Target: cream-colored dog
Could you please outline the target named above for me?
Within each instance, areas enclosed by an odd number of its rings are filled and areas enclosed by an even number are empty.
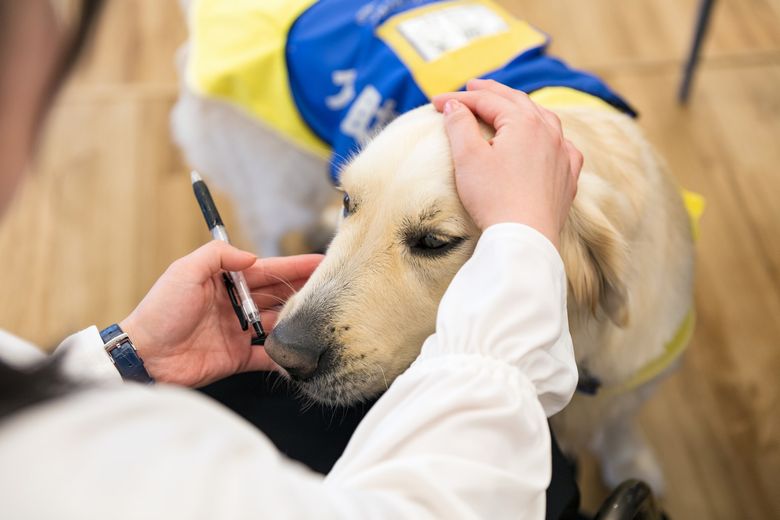
[[[428,105],[396,119],[351,162],[341,177],[344,196],[344,214],[325,259],[307,284],[287,303],[265,348],[311,400],[347,405],[380,394],[417,356],[425,338],[434,331],[437,306],[450,280],[474,249],[480,234],[461,205],[455,189],[450,150],[441,115]],[[570,406],[553,419],[554,429],[568,451],[590,448],[600,458],[606,483],[614,485],[629,477],[641,477],[660,492],[663,478],[653,455],[641,438],[633,420],[642,401],[654,389],[657,378],[629,390],[621,388],[648,364],[662,356],[669,341],[677,334],[692,306],[693,251],[690,223],[678,189],[632,119],[613,111],[575,108],[556,110],[568,138],[584,153],[585,161],[572,211],[562,236],[561,251],[569,282],[569,320],[579,367],[602,383],[596,396],[576,395]]]

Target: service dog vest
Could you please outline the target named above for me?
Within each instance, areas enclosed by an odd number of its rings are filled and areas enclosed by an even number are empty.
[[[427,103],[435,94],[462,89],[468,79],[478,77],[492,79],[530,94],[534,100],[545,106],[586,105],[615,109],[634,116],[633,109],[594,75],[573,69],[546,54],[549,38],[525,22],[517,19],[489,0],[212,0],[197,0],[191,11],[191,45],[187,76],[189,87],[204,96],[228,101],[309,151],[331,159],[331,176],[337,184],[340,167],[363,143],[397,115]]]

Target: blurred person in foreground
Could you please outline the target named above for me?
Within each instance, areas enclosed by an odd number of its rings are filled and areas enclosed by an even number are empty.
[[[284,458],[261,433],[219,405],[190,390],[238,372],[275,369],[262,347],[251,347],[249,332],[241,332],[220,281],[222,270],[244,271],[260,308],[269,309],[305,282],[322,258],[316,255],[261,259],[220,242],[211,242],[172,264],[136,309],[114,328],[127,335],[153,384],[125,383],[105,350],[106,339],[94,325],[64,340],[51,357],[10,334],[0,333],[0,498],[7,518],[140,518],[244,518],[268,516],[290,518],[543,518],[551,467],[547,417],[567,405],[578,378],[566,318],[566,280],[556,245],[574,194],[582,157],[562,136],[553,116],[521,96],[502,98],[484,88],[471,107],[450,99],[438,101],[455,157],[455,178],[463,203],[483,233],[473,256],[454,278],[440,306],[436,333],[427,339],[419,357],[367,414],[335,468],[323,478]],[[53,98],[84,43],[99,11],[100,1],[0,0],[0,216],[8,206],[34,155],[35,146]],[[486,144],[480,136],[475,115],[493,114],[498,138]],[[508,314],[506,301],[532,302]],[[264,326],[273,327],[272,308],[263,315]]]

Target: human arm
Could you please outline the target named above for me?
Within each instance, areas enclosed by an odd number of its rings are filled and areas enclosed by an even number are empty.
[[[222,270],[242,270],[260,310],[263,324],[267,330],[272,327],[281,304],[304,283],[321,260],[321,255],[304,255],[289,257],[261,259],[219,241],[213,241],[171,264],[137,308],[120,325],[133,342],[149,373],[159,382],[197,387],[238,372],[273,369],[274,365],[261,346],[250,346],[251,332],[241,330],[221,280]],[[96,327],[91,327],[66,339],[56,352],[63,354],[64,368],[71,377],[78,380],[120,380],[104,349]]]
[[[566,403],[577,381],[565,315],[565,279],[558,254],[544,237],[523,225],[503,224],[486,230],[472,258],[455,277],[440,306],[436,334],[427,341],[417,362],[396,380],[363,421],[333,472],[324,480],[282,457],[261,433],[206,398],[161,384],[154,390],[137,385],[122,385],[85,391],[33,411],[10,429],[0,429],[0,489],[5,489],[5,510],[31,516],[136,518],[150,515],[168,518],[503,518],[542,518],[550,467],[549,435],[545,416]],[[47,500],[38,500],[35,492],[46,488]]]
[[[514,517],[541,518],[544,513],[544,493],[550,474],[550,441],[545,418],[568,402],[577,381],[565,311],[565,279],[560,259],[548,240],[530,228],[515,223],[487,227],[472,258],[455,277],[440,306],[436,334],[427,341],[417,362],[397,379],[360,426],[341,460],[325,482],[282,459],[256,432],[185,394],[173,402],[148,397],[133,408],[157,413],[127,425],[127,407],[112,399],[117,411],[113,429],[145,447],[140,460],[130,466],[111,466],[112,456],[88,458],[96,471],[114,484],[87,503],[91,511],[133,516],[139,507],[151,504],[153,512],[172,518],[194,517],[251,518],[274,515],[289,518],[491,518]],[[60,486],[42,486],[76,491],[66,495],[72,502],[86,487],[66,472]],[[114,511],[126,488],[149,500]],[[71,413],[67,422],[80,432],[116,438],[111,431],[78,428]],[[46,451],[35,450],[35,456],[46,460]],[[90,442],[90,446],[107,447],[112,443]],[[36,424],[30,431],[43,432],[47,428]],[[42,448],[62,453],[56,444]]]
[[[577,378],[565,308],[566,285],[562,264],[553,246],[536,231],[518,224],[501,224],[487,229],[473,256],[455,277],[439,307],[436,333],[427,340],[419,358],[392,386],[358,428],[343,457],[328,478],[329,482],[381,492],[383,487],[397,486],[397,507],[405,512],[398,517],[489,518],[542,518],[544,514],[544,493],[550,478],[550,438],[545,416],[555,413],[568,402],[576,385]],[[392,406],[405,412],[384,415]]]

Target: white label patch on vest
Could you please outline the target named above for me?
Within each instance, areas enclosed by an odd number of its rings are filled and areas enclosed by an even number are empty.
[[[396,102],[392,99],[383,100],[381,93],[372,85],[366,85],[350,108],[340,125],[341,132],[353,138],[362,145],[398,115],[395,110]]]
[[[424,60],[429,62],[435,60],[444,54],[465,47],[473,40],[507,31],[509,28],[504,19],[484,5],[464,5],[437,10],[403,22],[398,25],[398,30],[415,49]]]

